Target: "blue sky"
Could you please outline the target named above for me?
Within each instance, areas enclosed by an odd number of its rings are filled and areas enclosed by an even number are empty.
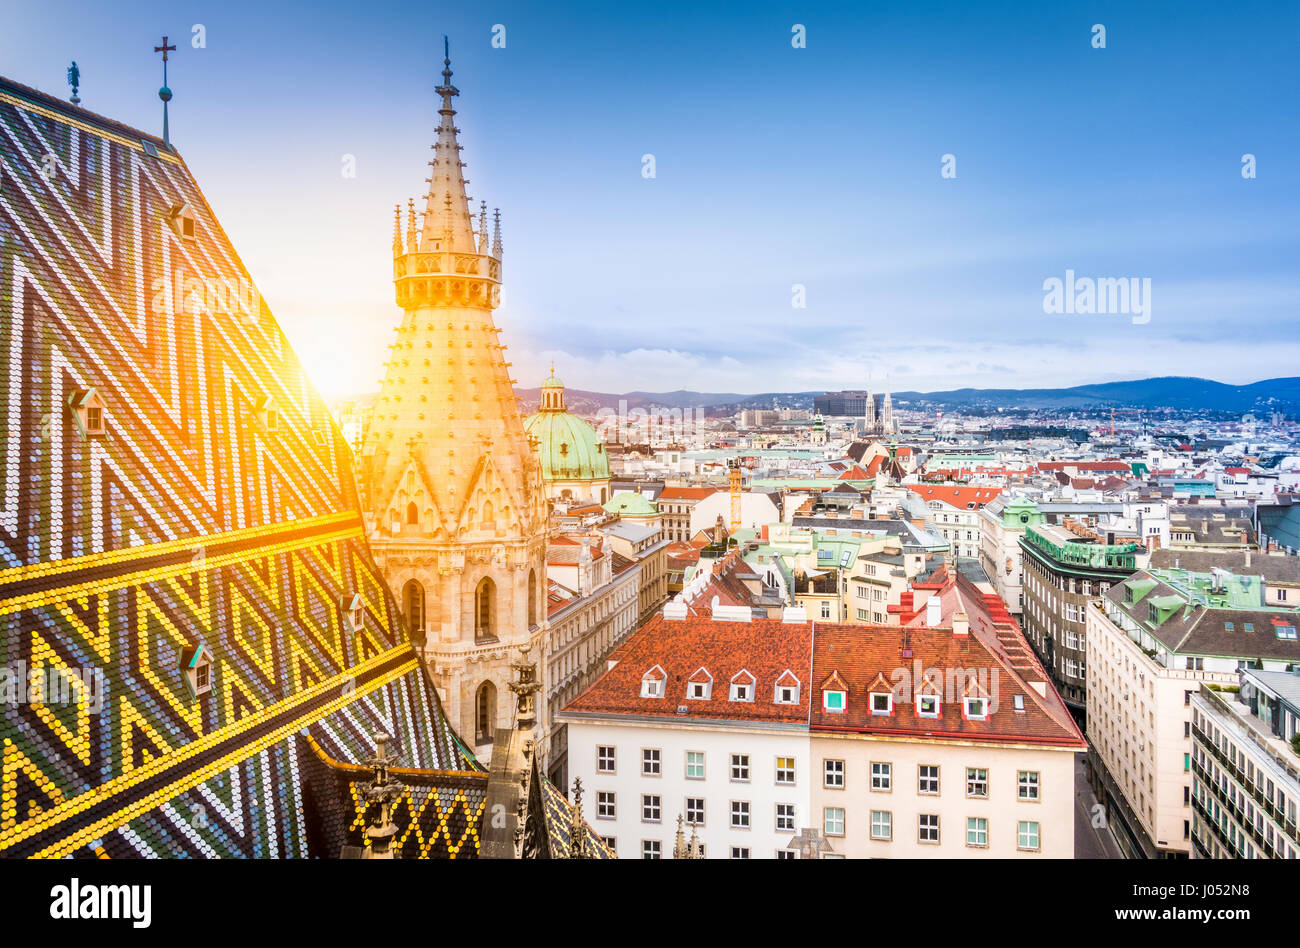
[[[0,44],[0,74],[63,96],[67,61],[80,62],[84,106],[149,130],[160,127],[158,38],[167,32],[181,47],[171,60],[172,136],[318,385],[331,396],[374,389],[398,313],[391,296],[391,206],[421,193],[435,127],[442,33],[450,34],[470,195],[503,209],[506,298],[499,315],[517,379],[531,386],[553,359],[570,387],[606,390],[802,391],[890,383],[894,390],[1059,385],[1166,374],[1202,375],[1234,383],[1297,374],[1300,245],[1298,5],[1166,3],[709,4],[513,3],[48,3],[9,10]],[[1071,269],[1081,276],[1150,278],[1151,322],[1136,326],[1127,315],[1044,315],[1042,281]],[[791,48],[791,25],[806,26],[807,48]],[[1242,179],[1244,153],[1256,155],[1258,178]],[[1093,23],[1106,25],[1106,49],[1091,47]],[[955,155],[956,178],[940,177],[942,155]],[[641,156],[655,155],[656,178],[643,179]],[[793,284],[805,287],[807,308],[791,307]],[[493,25],[505,25],[506,48],[491,47]],[[356,178],[341,176],[343,155],[356,156]],[[191,47],[193,25],[205,26],[206,48]]]

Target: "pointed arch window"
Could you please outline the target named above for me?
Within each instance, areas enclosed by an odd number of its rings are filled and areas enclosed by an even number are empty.
[[[486,640],[496,638],[495,626],[496,612],[495,593],[495,584],[490,577],[484,577],[477,586],[475,596],[475,640]]]
[[[535,570],[530,570],[528,580],[528,619],[530,626],[536,625],[538,620],[537,615],[538,593],[536,574]]]
[[[416,502],[412,501],[408,503],[406,510],[406,524],[418,525],[419,521],[419,512]]]
[[[477,688],[475,703],[475,736],[476,744],[490,743],[493,739],[496,713],[496,690],[491,681],[485,681]]]
[[[418,637],[422,637],[425,626],[424,615],[425,599],[423,586],[416,580],[411,579],[403,587],[403,610],[412,633]]]

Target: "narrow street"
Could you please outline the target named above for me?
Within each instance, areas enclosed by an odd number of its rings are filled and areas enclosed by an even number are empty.
[[[1096,807],[1100,806],[1087,779],[1087,771],[1084,758],[1081,754],[1076,763],[1075,786],[1076,797],[1075,820],[1075,859],[1119,859],[1124,857],[1105,821],[1094,821],[1093,814],[1105,815]],[[1102,822],[1101,826],[1094,827],[1094,822]]]

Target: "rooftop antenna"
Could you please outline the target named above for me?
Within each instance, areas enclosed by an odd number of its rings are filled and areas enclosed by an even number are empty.
[[[76,61],[72,61],[71,65],[67,70],[67,80],[72,92],[70,102],[75,105],[79,104],[81,100],[78,93],[79,89],[80,70]]]
[[[172,97],[172,93],[167,84],[167,72],[168,52],[178,49],[175,45],[168,45],[168,37],[164,35],[161,46],[154,47],[154,52],[162,52],[163,72],[163,85],[160,89],[158,94],[164,106],[163,142],[165,146],[170,149],[168,118],[168,104]]]

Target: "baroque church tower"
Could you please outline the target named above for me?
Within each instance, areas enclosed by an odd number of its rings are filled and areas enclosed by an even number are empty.
[[[497,727],[508,727],[513,712],[508,685],[521,648],[529,647],[540,664],[545,622],[546,503],[540,465],[527,437],[492,313],[500,301],[502,254],[499,214],[490,242],[486,204],[480,206],[476,231],[458,144],[449,55],[445,52],[439,126],[424,209],[418,228],[414,202],[409,202],[404,240],[398,206],[393,241],[395,298],[403,313],[361,449],[360,468],[367,533],[377,561],[400,603],[454,727],[486,760]]]

